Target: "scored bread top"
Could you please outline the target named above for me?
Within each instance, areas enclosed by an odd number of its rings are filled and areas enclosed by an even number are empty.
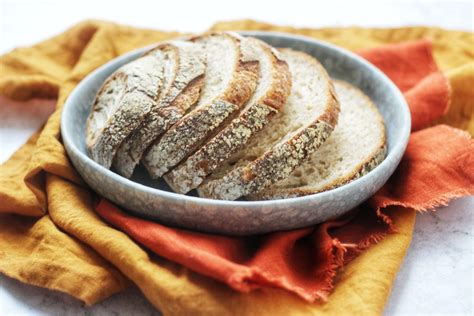
[[[94,101],[93,107],[86,124],[86,143],[93,160],[107,168],[111,165],[113,157],[119,145],[128,134],[130,128],[138,125],[144,115],[149,111],[159,94],[163,79],[164,68],[163,64],[166,54],[162,49],[157,48],[138,59],[121,67],[107,79],[99,91]]]
[[[163,88],[159,98],[150,111],[146,115],[141,123],[121,144],[114,158],[113,165],[117,172],[128,178],[131,176],[135,168],[139,163],[145,151],[154,140],[161,135],[181,118],[190,107],[195,104],[198,98],[202,87],[205,68],[205,60],[200,46],[188,41],[171,41],[167,44],[170,54],[165,61],[165,71]]]
[[[269,188],[257,194],[248,197],[253,200],[287,198],[312,194],[331,189],[342,185],[364,175],[374,168],[385,158],[387,149],[386,144],[385,129],[383,119],[377,108],[365,94],[355,87],[342,81],[335,81],[336,92],[340,100],[341,112],[338,125],[327,141],[316,151],[312,154],[306,162],[294,170],[289,177],[276,183]]]
[[[246,40],[254,42],[260,67],[258,83],[254,93],[238,117],[181,164],[164,176],[165,180],[175,192],[184,194],[200,185],[207,175],[211,173],[224,161],[248,142],[251,137],[265,126],[284,104],[291,90],[291,75],[287,63],[279,57],[279,53],[269,45],[259,40],[252,38]]]
[[[302,52],[298,52],[288,49],[280,50],[290,69],[293,83],[290,95],[280,114],[254,137],[245,148],[236,153],[223,165],[214,172],[198,189],[199,195],[203,197],[231,200],[257,192],[286,177],[328,138],[337,123],[339,108],[332,83],[324,69],[316,59]]]
[[[256,87],[258,74],[258,63],[255,50],[249,42],[236,34],[230,33],[213,33],[192,39],[196,43],[202,46],[206,56],[207,64],[203,87],[200,98],[196,106],[165,133],[156,143],[151,146],[142,161],[152,178],[159,178],[172,167],[191,154],[204,142],[214,134],[232,118],[252,95]]]

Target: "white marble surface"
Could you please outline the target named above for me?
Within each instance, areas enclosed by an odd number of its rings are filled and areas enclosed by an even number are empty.
[[[100,1],[93,0],[71,1],[45,0],[0,0],[0,54],[18,46],[29,45],[54,34],[81,20],[88,18],[106,19],[143,27],[196,32],[204,30],[215,21],[244,18],[251,18],[276,23],[307,27],[354,25],[384,27],[410,25],[435,25],[447,28],[473,30],[473,1],[311,1],[296,0],[286,1],[272,1],[271,10],[265,1],[239,0],[239,5],[230,7],[228,3],[208,0],[190,1],[146,2],[142,0],[133,0],[134,6],[128,1]],[[452,201],[448,206],[418,216],[413,241],[396,281],[385,311],[386,315],[473,315],[473,240],[473,222],[474,196]],[[0,315],[150,315],[159,314],[136,288],[114,296],[101,303],[88,307],[76,300],[63,294],[23,284],[4,276],[0,276]],[[44,121],[53,108],[50,103],[39,102],[29,110],[0,98],[0,162],[6,160]]]

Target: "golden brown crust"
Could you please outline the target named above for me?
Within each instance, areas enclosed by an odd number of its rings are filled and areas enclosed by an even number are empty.
[[[381,163],[386,158],[387,146],[385,143],[379,147],[373,152],[375,153],[357,165],[353,172],[343,177],[323,188],[315,190],[310,187],[300,187],[285,189],[280,189],[270,190],[246,196],[250,200],[262,200],[279,199],[299,197],[318,193],[330,190],[341,186],[359,178],[368,173]]]
[[[249,100],[256,88],[258,77],[258,61],[252,60],[245,61],[240,48],[240,37],[225,33],[223,34],[213,34],[210,36],[219,35],[223,35],[231,39],[235,42],[239,50],[239,56],[234,67],[235,71],[225,92],[208,104],[192,111],[175,124],[158,142],[151,146],[150,150],[144,157],[143,162],[151,177],[156,178],[160,177],[193,153],[206,141],[215,135],[226,126],[227,123],[234,118],[244,104]]]
[[[254,135],[270,122],[277,112],[285,103],[291,90],[291,74],[287,63],[279,58],[276,52],[271,47],[259,41],[255,43],[264,49],[264,53],[270,58],[272,66],[271,77],[271,84],[267,92],[259,99],[254,103],[247,107],[241,114],[201,148],[173,170],[164,176],[165,180],[175,192],[184,194],[197,187],[204,181],[205,177],[214,171],[226,160],[234,153],[243,147],[250,139]]]
[[[323,121],[332,126],[336,126],[338,121],[340,110],[340,106],[335,90],[333,83],[330,80],[330,87],[329,91],[330,95],[327,110],[324,114],[320,116],[319,120]]]
[[[245,165],[230,171],[224,177],[213,180],[209,180],[201,185],[198,189],[199,196],[210,198],[230,200],[234,200],[242,196],[257,193],[268,187],[274,183],[286,177],[298,166],[305,160],[308,155],[314,151],[325,142],[336,126],[339,113],[339,104],[331,80],[323,67],[313,58],[305,53],[292,51],[290,50],[292,54],[297,54],[301,56],[310,63],[316,65],[320,73],[328,83],[327,96],[327,102],[322,114],[306,127],[286,141],[277,145],[270,149],[264,154],[256,159]]]
[[[274,108],[274,109],[279,110],[284,106],[291,90],[292,81],[291,74],[289,70],[288,65],[284,60],[280,60],[275,55],[273,62],[274,66],[276,69],[273,78],[274,82],[273,88],[269,90],[265,96],[261,101],[263,103]]]
[[[363,160],[356,165],[353,170],[343,177],[338,178],[333,182],[322,188],[318,189],[312,188],[309,186],[305,186],[293,188],[270,188],[255,194],[248,195],[247,198],[251,200],[260,200],[279,199],[296,197],[314,194],[333,189],[348,183],[356,179],[361,177],[371,171],[385,159],[387,151],[387,146],[386,137],[379,138],[379,143],[374,151]],[[360,97],[367,100],[367,105],[378,112],[378,110],[371,100],[367,96],[357,89],[357,93],[361,96]],[[383,130],[383,135],[385,135],[385,125],[382,117],[379,113],[376,123],[379,129]],[[355,88],[348,83],[337,80],[338,85],[346,86],[349,89],[354,90]]]
[[[222,100],[239,106],[243,106],[250,98],[255,90],[257,84],[258,76],[258,69],[259,65],[258,61],[252,61],[244,62],[240,61],[236,68],[236,72],[231,81],[229,87],[223,96]]]
[[[113,165],[118,173],[128,178],[132,175],[134,169],[139,162],[144,152],[153,141],[167,130],[183,116],[188,108],[194,104],[199,96],[200,91],[203,84],[203,79],[205,66],[203,58],[196,53],[196,46],[188,42],[176,41],[171,42],[157,47],[169,51],[172,58],[169,59],[169,66],[174,65],[174,70],[167,80],[168,84],[163,88],[157,101],[141,122],[140,128],[135,128],[120,146],[117,153],[114,158]]]
[[[204,80],[204,74],[201,74],[192,80],[183,90],[172,102],[169,106],[178,109],[181,111],[182,115],[184,115],[186,111],[189,107],[197,102],[200,96],[200,92],[203,86]]]

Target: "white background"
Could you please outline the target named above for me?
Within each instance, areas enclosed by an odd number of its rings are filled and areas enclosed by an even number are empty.
[[[292,0],[280,1],[237,0],[231,1],[212,1],[206,0],[184,1],[179,0],[153,1],[132,0],[128,1],[68,1],[0,0],[0,54],[19,46],[26,46],[56,34],[84,19],[103,19],[141,27],[197,33],[205,30],[215,22],[234,19],[249,18],[272,23],[302,27],[345,26],[390,27],[413,25],[428,25],[454,29],[473,30],[473,1],[309,1]],[[460,315],[473,315],[473,224],[474,197],[468,197],[451,202],[449,206],[438,209],[436,213],[430,212],[418,216],[413,242],[395,283],[386,311],[387,315],[419,314]],[[65,295],[23,284],[4,276],[0,276],[0,315],[27,314],[90,314],[111,315],[150,314],[157,313],[136,288],[120,294],[92,307],[86,307],[78,301]],[[53,109],[53,104],[40,102],[29,108],[0,97],[0,162],[5,161],[44,121]]]

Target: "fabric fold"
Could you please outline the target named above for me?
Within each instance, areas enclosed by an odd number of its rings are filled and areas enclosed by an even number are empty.
[[[69,294],[74,293],[74,296],[87,304],[91,304],[104,299],[115,293],[119,292],[128,287],[128,281],[109,263],[85,244],[59,230],[48,215],[44,216],[37,220],[33,218],[26,218],[10,215],[0,215],[0,272],[6,275],[26,283],[59,291]]]
[[[294,293],[304,299],[313,302],[318,299],[326,300],[333,287],[333,280],[337,270],[345,265],[364,249],[381,240],[386,234],[395,230],[392,220],[383,210],[390,206],[398,206],[422,211],[446,204],[449,200],[474,193],[474,142],[468,134],[450,127],[440,125],[412,134],[407,150],[396,172],[378,193],[346,219],[331,221],[315,227],[251,237],[228,237],[194,232],[182,229],[168,227],[123,213],[119,208],[103,198],[95,209],[105,220],[126,233],[138,242],[162,257],[178,263],[194,271],[226,283],[234,289],[244,292],[263,287],[279,287]]]
[[[27,143],[20,148],[10,159],[0,166],[0,199],[3,201],[0,204],[0,213],[15,213],[20,215],[35,216],[44,216],[45,210],[42,204],[38,202],[37,197],[31,189],[24,183],[24,179],[29,171],[29,162],[36,145],[40,132],[31,136]]]

